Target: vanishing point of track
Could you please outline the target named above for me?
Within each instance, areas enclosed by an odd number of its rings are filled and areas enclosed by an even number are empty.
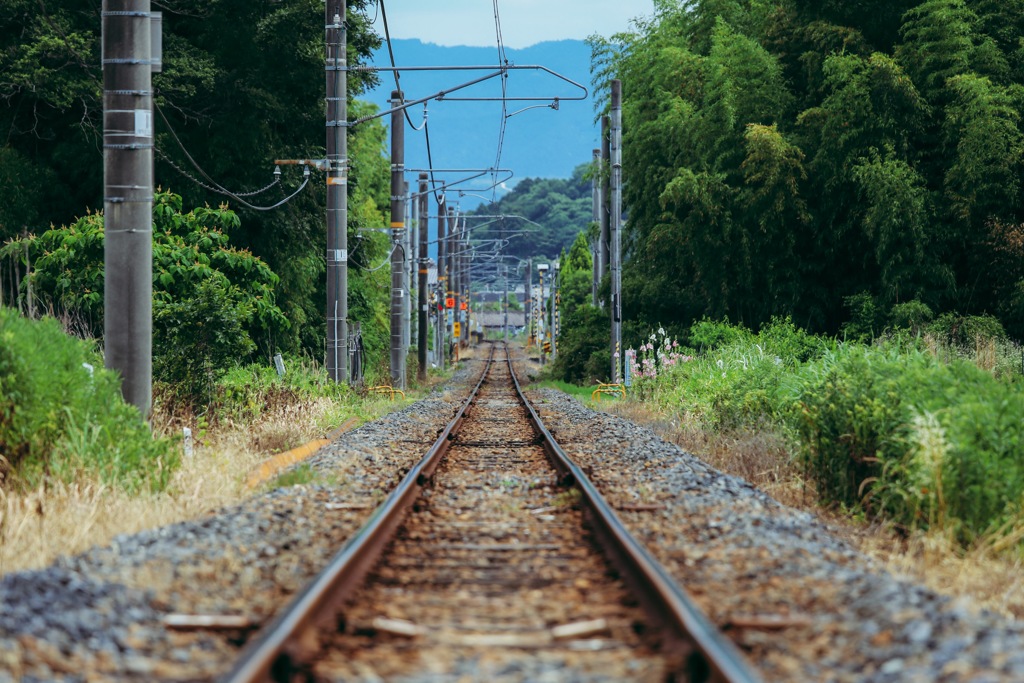
[[[226,681],[357,680],[458,680],[465,678],[539,679],[608,680],[759,681],[737,649],[695,608],[686,594],[630,535],[584,473],[566,457],[522,393],[506,348],[498,362],[494,345],[477,384],[433,446],[314,581],[248,644]]]

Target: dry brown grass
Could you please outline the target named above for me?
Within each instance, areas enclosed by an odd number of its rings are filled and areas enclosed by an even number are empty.
[[[653,428],[659,435],[693,453],[721,471],[744,478],[783,504],[816,514],[838,535],[892,573],[909,578],[945,595],[970,597],[975,606],[1016,618],[1024,616],[1024,561],[1016,548],[1024,534],[1024,528],[1012,530],[982,542],[965,552],[947,535],[939,533],[915,533],[909,537],[890,527],[868,523],[840,511],[823,508],[817,504],[813,485],[804,479],[783,438],[769,430],[748,430],[721,435],[688,425],[685,421],[660,413],[639,400],[602,404],[601,408]]]
[[[266,457],[321,436],[344,419],[332,401],[321,400],[299,405],[281,405],[249,426],[223,422],[214,431],[197,441],[193,457],[184,459],[168,490],[159,494],[131,494],[92,482],[65,484],[59,482],[22,492],[0,491],[0,575],[19,570],[45,566],[60,556],[83,551],[94,545],[106,544],[116,535],[135,532],[188,519],[239,501],[249,493],[244,486],[246,475]],[[361,407],[361,415],[375,416],[390,410],[394,405],[374,398]]]

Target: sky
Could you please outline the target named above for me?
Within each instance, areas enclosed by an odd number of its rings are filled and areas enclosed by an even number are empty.
[[[502,42],[508,48],[524,48],[540,42],[567,39],[583,39],[594,33],[607,37],[630,28],[631,18],[653,15],[653,0],[497,0],[498,15],[500,19]],[[416,38],[422,41],[442,45],[496,46],[495,0],[445,0],[441,2],[426,2],[422,0],[388,0],[385,5],[392,38]],[[376,25],[380,35],[384,34],[379,17]]]

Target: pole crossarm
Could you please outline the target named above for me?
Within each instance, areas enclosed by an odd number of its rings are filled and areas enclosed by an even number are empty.
[[[355,65],[347,67],[348,71],[374,73],[384,71],[390,72],[445,71],[482,71],[487,70],[493,72],[483,76],[421,98],[407,101],[388,110],[356,119],[348,124],[352,126],[389,115],[432,100],[445,101],[551,102],[550,108],[558,109],[559,101],[584,101],[589,95],[589,90],[581,84],[542,65],[441,66],[383,67],[368,65]],[[450,93],[456,92],[500,76],[506,76],[507,71],[526,70],[543,71],[579,90],[579,94],[574,95],[538,96],[468,97],[449,97]],[[526,109],[508,115],[515,115]]]
[[[472,188],[481,191],[486,191],[510,180],[515,175],[511,169],[486,169],[461,179],[444,183],[439,186],[434,186],[426,192],[429,194],[434,194],[448,190],[462,184],[490,174],[501,173],[507,173],[507,176],[495,181],[489,188]],[[430,173],[439,172],[459,172],[458,170],[446,169],[434,170],[436,169],[408,169],[407,167],[406,172],[426,172]],[[412,197],[418,197],[420,193],[413,193]],[[468,169],[462,172],[477,171],[474,169]]]

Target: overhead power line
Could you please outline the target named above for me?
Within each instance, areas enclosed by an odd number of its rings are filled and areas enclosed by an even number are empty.
[[[274,204],[267,206],[258,206],[250,203],[244,197],[254,196],[263,193],[278,184],[280,180],[280,169],[274,169],[274,180],[268,185],[258,190],[245,193],[237,193],[225,188],[214,180],[194,159],[178,136],[162,109],[154,101],[154,107],[160,115],[172,137],[178,145],[185,156],[192,165],[210,184],[203,183],[181,168],[165,153],[158,149],[156,153],[173,168],[185,177],[207,190],[232,198],[247,208],[258,211],[269,211],[280,207],[292,200],[305,189],[309,182],[310,177],[308,167],[304,171],[304,180],[297,190],[290,195]]]

